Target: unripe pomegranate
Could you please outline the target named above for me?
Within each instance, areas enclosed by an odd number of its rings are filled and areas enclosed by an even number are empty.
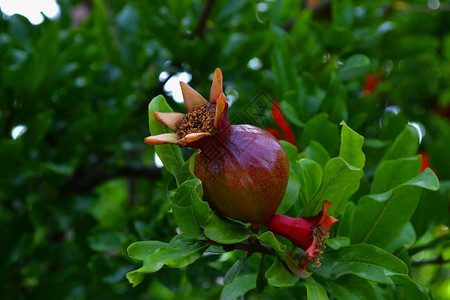
[[[249,125],[230,125],[227,114],[228,104],[223,91],[223,80],[221,70],[216,68],[211,89],[209,102],[187,84],[180,82],[187,114],[152,112],[156,120],[170,128],[175,133],[167,133],[145,138],[145,142],[150,145],[156,145],[170,143],[177,144],[181,147],[189,147],[201,150],[196,159],[194,173],[203,183],[204,198],[212,208],[227,217],[255,225],[264,224],[272,231],[288,238],[296,245],[305,250],[305,259],[299,263],[304,269],[312,258],[317,263],[325,240],[328,236],[328,229],[337,219],[326,216],[327,205],[318,216],[307,218],[292,218],[275,214],[285,192],[289,177],[289,161],[285,152],[278,140],[270,133],[262,129]]]
[[[145,142],[151,145],[167,143],[176,143],[182,147],[189,147],[201,150],[196,159],[194,173],[202,182],[204,191],[204,199],[209,203],[211,207],[225,216],[238,220],[257,224],[262,223],[274,215],[284,195],[289,177],[289,163],[286,153],[276,138],[270,133],[262,129],[249,125],[230,125],[227,115],[228,104],[222,90],[223,81],[220,69],[216,69],[211,90],[209,103],[199,94],[185,83],[180,83],[188,114],[152,112],[156,119],[176,132],[146,138]]]

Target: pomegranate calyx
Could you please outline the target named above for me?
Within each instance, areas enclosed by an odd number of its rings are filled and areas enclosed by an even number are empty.
[[[152,113],[155,119],[176,133],[169,133],[152,136],[145,138],[145,142],[150,145],[168,144],[167,143],[177,144],[181,147],[201,148],[202,143],[198,143],[202,138],[216,135],[221,129],[222,135],[226,135],[229,125],[227,114],[228,105],[225,94],[223,92],[223,81],[221,69],[216,69],[214,75],[209,102],[194,89],[185,83],[180,82],[182,92],[187,113],[186,114],[170,112],[168,113],[152,111]]]
[[[295,245],[305,251],[305,258],[300,261],[300,267],[306,269],[310,261],[313,261],[313,267],[320,267],[320,261],[325,243],[329,237],[329,233],[328,231],[332,224],[338,222],[338,219],[332,217],[327,215],[328,208],[332,204],[328,201],[324,201],[322,211],[316,216],[311,217],[295,218],[277,214],[263,224],[271,231],[287,238]]]

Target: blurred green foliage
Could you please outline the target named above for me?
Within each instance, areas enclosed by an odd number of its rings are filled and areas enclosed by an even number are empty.
[[[226,0],[136,1],[78,1],[60,0],[61,15],[57,21],[48,20],[34,27],[24,17],[16,15],[0,20],[0,256],[0,291],[2,299],[180,299],[218,299],[220,295],[239,296],[248,291],[247,299],[259,299],[255,275],[261,258],[251,255],[233,285],[222,286],[227,272],[244,254],[239,251],[224,253],[214,248],[189,267],[178,269],[165,268],[145,278],[139,286],[132,288],[124,275],[141,266],[128,256],[126,249],[132,242],[150,240],[171,243],[177,232],[167,191],[176,187],[176,182],[167,170],[155,167],[154,148],[143,144],[143,138],[149,134],[147,108],[150,99],[159,94],[166,95],[171,107],[182,112],[183,106],[171,99],[164,87],[171,77],[183,72],[191,74],[191,85],[204,95],[208,95],[211,72],[219,66],[225,75],[224,88],[230,102],[231,122],[277,127],[270,115],[271,102],[276,99],[293,130],[301,153],[317,162],[305,162],[302,173],[324,167],[329,158],[340,154],[339,124],[342,120],[364,137],[365,173],[358,190],[349,200],[343,219],[354,211],[359,198],[383,187],[376,180],[391,160],[407,174],[397,181],[399,185],[415,176],[418,161],[400,161],[420,151],[428,154],[431,165],[439,176],[441,189],[437,192],[425,191],[416,200],[418,207],[399,235],[403,245],[381,245],[386,251],[390,249],[410,267],[409,275],[438,299],[449,298],[449,265],[450,251],[448,239],[450,180],[450,32],[450,1],[441,1],[438,9],[430,9],[438,1],[254,1]],[[408,294],[394,284],[376,287],[349,273],[336,279],[322,272],[290,288],[264,287],[264,299],[294,298],[302,292],[314,299],[327,292],[341,300],[340,288],[370,287],[380,299],[398,299]],[[427,131],[418,148],[416,135],[410,136],[403,129],[410,122]],[[390,274],[393,284],[408,280],[397,274]],[[362,198],[368,207],[377,205],[370,195]],[[11,133],[19,128],[27,128],[23,134],[13,139]],[[352,252],[356,246],[338,248],[334,250]],[[339,229],[339,236],[348,236],[343,224]],[[186,160],[192,152],[183,148],[182,154]],[[300,194],[309,197],[311,192],[300,189]]]

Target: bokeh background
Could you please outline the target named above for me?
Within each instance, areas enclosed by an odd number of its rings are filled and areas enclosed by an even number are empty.
[[[153,239],[167,242],[177,233],[166,194],[172,178],[159,164],[153,148],[142,143],[148,134],[147,104],[156,95],[163,94],[175,110],[183,112],[178,81],[186,81],[204,95],[208,95],[212,72],[219,66],[225,75],[224,88],[230,102],[230,119],[276,130],[283,139],[287,133],[271,118],[272,101],[278,100],[300,150],[312,139],[317,140],[333,155],[338,145],[333,135],[309,136],[302,135],[302,126],[316,114],[325,113],[333,127],[343,120],[366,138],[364,148],[367,156],[366,179],[371,177],[380,157],[378,149],[385,149],[408,122],[418,129],[421,137],[420,150],[441,181],[441,191],[425,193],[416,215],[416,233],[428,250],[417,249],[412,277],[431,291],[437,299],[450,299],[448,212],[450,186],[450,1],[365,1],[185,0],[153,1],[95,0],[77,1],[61,0],[56,2],[48,1],[47,15],[29,14],[29,19],[10,10],[7,1],[1,1],[0,41],[0,294],[2,299],[173,299],[217,299],[220,294],[224,274],[232,263],[231,254],[205,256],[193,265],[180,270],[165,269],[147,278],[140,286],[133,289],[124,276],[139,265],[127,258],[126,247],[135,241]],[[304,111],[293,108],[286,99],[296,96],[289,92],[298,77],[301,95],[310,104]],[[29,10],[37,4],[32,1],[16,1]],[[285,290],[271,293],[288,297],[296,292]]]

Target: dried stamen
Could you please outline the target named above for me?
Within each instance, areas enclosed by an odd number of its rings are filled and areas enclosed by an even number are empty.
[[[187,113],[181,120],[176,123],[176,131],[178,135],[178,139],[182,139],[184,137],[188,134],[193,133],[208,132],[214,135],[217,130],[214,126],[214,121],[216,109],[216,104],[206,103],[205,104],[199,105],[193,108],[191,112]]]
[[[325,225],[323,224],[318,224],[320,225],[313,226],[312,229],[312,237],[317,239],[316,240],[316,246],[313,258],[313,267],[320,267],[320,261],[322,257],[322,253],[323,253],[322,249],[326,247],[325,243],[328,239],[329,237],[329,233]]]

